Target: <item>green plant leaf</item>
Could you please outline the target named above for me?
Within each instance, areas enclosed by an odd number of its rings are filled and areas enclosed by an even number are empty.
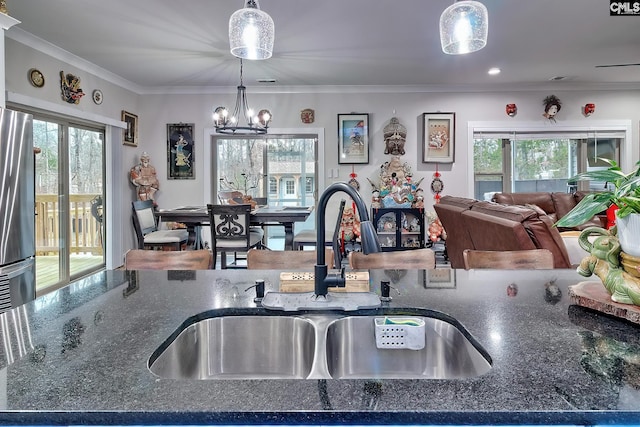
[[[627,176],[620,170],[605,169],[607,170],[597,170],[585,172],[577,175],[570,179],[570,181],[589,181],[593,180],[598,181],[614,182],[619,179],[623,179]]]
[[[596,215],[606,210],[612,203],[611,193],[592,193],[583,198],[573,209],[554,224],[558,227],[574,227],[583,224],[588,221]]]

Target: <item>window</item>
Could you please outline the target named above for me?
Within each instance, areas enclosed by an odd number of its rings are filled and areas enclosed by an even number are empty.
[[[284,180],[285,186],[285,194],[288,196],[294,196],[295,194],[295,184],[294,180],[290,179],[286,179]]]
[[[604,133],[600,137],[592,131],[590,136],[583,132],[568,132],[564,134],[528,133],[515,133],[508,135],[494,135],[478,133],[474,135],[474,198],[489,200],[494,192],[541,192],[594,191],[604,188],[605,183],[589,182],[569,182],[570,178],[578,173],[599,168],[606,168],[606,163],[598,159],[605,158],[620,162],[620,148],[624,140],[622,133]]]
[[[237,190],[253,197],[266,197],[269,207],[288,206],[315,206],[315,184],[318,167],[317,156],[318,139],[316,135],[282,135],[268,134],[258,136],[238,135],[234,136],[212,135],[213,149],[211,153],[212,175],[211,174],[212,190],[211,200],[216,200],[219,190]],[[267,227],[267,246],[274,248],[283,247],[284,231],[283,227]],[[296,224],[296,231],[313,228],[315,223],[315,212],[312,213],[304,224]]]

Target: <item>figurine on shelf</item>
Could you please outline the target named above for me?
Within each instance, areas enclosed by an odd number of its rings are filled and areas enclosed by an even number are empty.
[[[159,182],[156,175],[156,171],[154,167],[150,165],[150,157],[147,152],[143,152],[140,157],[140,163],[132,168],[130,171],[130,181],[135,186],[138,199],[142,201],[149,200],[155,200],[155,194],[159,188]]]
[[[423,178],[414,183],[410,166],[406,162],[402,162],[399,156],[394,156],[391,160],[384,163],[380,166],[380,184],[378,185],[368,178],[367,178],[372,187],[372,206],[374,209],[383,208],[407,208],[416,207],[416,193]],[[424,206],[424,196],[420,202],[419,208]]]
[[[360,222],[356,215],[353,207],[345,207],[343,213],[341,220],[340,230],[340,234],[343,241],[354,241],[360,237]]]
[[[373,209],[377,209],[381,208],[380,193],[379,189],[374,189],[372,192],[372,201],[371,206]]]

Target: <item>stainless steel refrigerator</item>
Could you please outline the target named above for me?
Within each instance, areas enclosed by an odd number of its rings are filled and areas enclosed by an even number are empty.
[[[33,144],[32,115],[0,108],[0,309],[0,313],[35,299],[35,185],[35,166]]]

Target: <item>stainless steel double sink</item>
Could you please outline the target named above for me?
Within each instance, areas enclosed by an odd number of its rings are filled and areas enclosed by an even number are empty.
[[[205,313],[187,320],[150,356],[148,364],[150,371],[161,378],[210,380],[277,379],[456,379],[480,376],[491,369],[491,357],[459,322],[445,314],[424,309],[390,310],[363,315],[348,315],[329,313],[301,313],[289,315],[273,315],[266,311],[255,313]],[[425,321],[425,347],[420,350],[398,349],[379,349],[376,344],[374,318],[387,315],[417,317]]]

